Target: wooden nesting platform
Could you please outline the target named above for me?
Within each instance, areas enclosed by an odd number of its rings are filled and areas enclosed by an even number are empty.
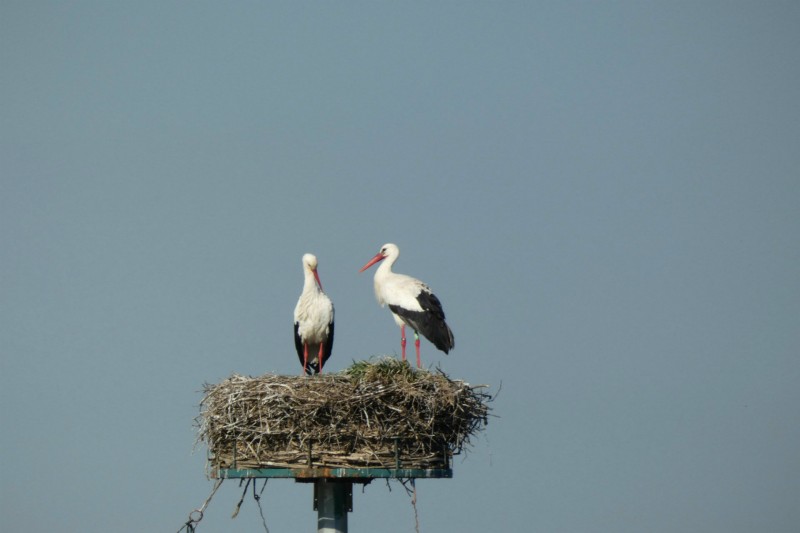
[[[462,381],[452,380],[441,371],[415,370],[406,363],[389,357],[371,361],[357,362],[343,372],[312,377],[265,374],[259,377],[232,376],[217,385],[206,385],[198,423],[198,440],[208,444],[208,469],[210,478],[281,477],[303,480],[330,478],[365,480],[376,478],[452,478],[451,460],[487,422],[491,397],[482,386],[472,386]]]
[[[248,478],[292,478],[299,482],[312,481],[319,479],[339,479],[354,482],[367,483],[374,479],[381,479],[396,478],[400,479],[437,478],[452,478],[452,468],[424,469],[402,468],[327,468],[323,467],[301,468],[279,468],[269,467],[256,469],[221,468],[210,472],[210,477],[215,478],[235,479]]]

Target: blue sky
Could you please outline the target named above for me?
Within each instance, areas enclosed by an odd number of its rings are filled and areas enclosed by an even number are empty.
[[[328,369],[338,372],[355,359],[399,352],[399,330],[374,300],[371,273],[356,272],[387,241],[402,249],[395,270],[424,279],[441,298],[457,344],[448,357],[423,340],[422,361],[455,377],[501,389],[490,424],[467,455],[456,459],[454,479],[418,482],[422,531],[663,532],[790,532],[800,520],[800,357],[800,175],[800,32],[800,7],[794,2],[462,2],[460,3],[164,2],[4,2],[0,8],[0,333],[3,475],[0,520],[4,531],[175,531],[210,493],[203,446],[193,449],[201,386],[237,374],[299,373],[292,337],[292,311],[302,286],[301,254],[316,253],[323,284],[337,307],[336,341]],[[350,531],[414,531],[414,513],[404,490],[377,482],[356,493]],[[271,532],[314,530],[311,486],[270,481],[262,500]],[[230,520],[240,489],[225,483],[210,504],[200,531],[255,531],[262,526],[252,499]]]

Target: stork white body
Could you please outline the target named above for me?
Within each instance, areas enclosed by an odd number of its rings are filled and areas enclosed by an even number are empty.
[[[406,324],[414,330],[417,361],[417,367],[421,366],[419,333],[421,333],[440,350],[447,354],[454,346],[454,336],[445,320],[445,316],[441,303],[426,284],[410,276],[394,273],[391,268],[399,256],[399,248],[391,243],[386,243],[381,249],[360,271],[362,272],[379,261],[383,261],[376,271],[374,278],[374,284],[376,299],[381,306],[388,306],[396,323],[401,329],[401,345],[403,361],[406,359],[405,350],[406,343],[405,334]]]
[[[304,274],[304,284],[303,291],[294,310],[294,336],[297,353],[305,374],[321,373],[323,365],[331,355],[334,335],[334,309],[331,299],[323,292],[317,271],[317,258],[312,254],[305,254],[302,259]]]

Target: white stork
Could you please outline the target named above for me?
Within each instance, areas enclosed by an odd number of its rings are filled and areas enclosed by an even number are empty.
[[[304,284],[303,291],[294,310],[294,339],[298,356],[306,374],[321,373],[323,365],[331,355],[334,336],[334,307],[328,296],[323,292],[317,269],[318,262],[315,255],[308,253],[303,255],[302,260],[304,275]]]
[[[414,331],[417,362],[417,367],[421,367],[419,333],[421,333],[440,350],[447,354],[454,346],[454,335],[445,321],[445,314],[439,300],[425,283],[409,276],[392,272],[391,268],[399,256],[399,249],[395,244],[387,243],[380,250],[359,272],[362,272],[378,262],[387,260],[378,267],[374,277],[374,285],[377,301],[382,306],[388,305],[396,323],[401,329],[401,339],[402,359],[406,361],[406,348],[405,325],[411,327]]]

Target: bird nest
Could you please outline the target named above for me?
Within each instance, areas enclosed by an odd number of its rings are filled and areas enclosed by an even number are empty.
[[[317,467],[342,468],[448,468],[450,456],[462,452],[473,436],[487,424],[491,397],[485,390],[487,386],[472,386],[462,381],[450,379],[444,372],[414,369],[407,363],[386,357],[375,361],[357,362],[340,373],[309,377],[266,374],[259,377],[248,377],[235,374],[217,385],[205,384],[198,425],[198,440],[207,443],[209,450],[209,466],[212,470],[230,468],[298,468]]]

